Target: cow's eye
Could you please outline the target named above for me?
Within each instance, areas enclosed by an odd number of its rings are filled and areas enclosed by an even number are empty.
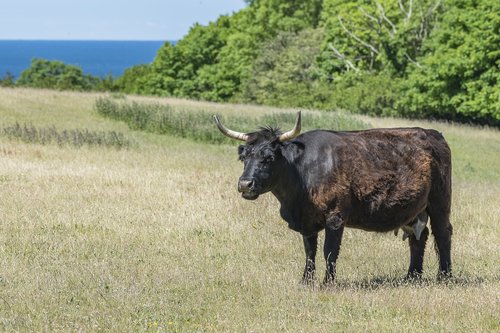
[[[265,162],[270,162],[274,161],[274,152],[270,149],[265,149],[261,151],[260,158]]]
[[[246,155],[246,149],[244,145],[240,145],[238,148],[238,150],[239,160],[242,161],[245,159]]]

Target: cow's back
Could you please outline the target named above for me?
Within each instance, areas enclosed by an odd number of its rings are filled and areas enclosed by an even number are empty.
[[[441,177],[440,182],[448,171],[443,171],[443,164],[449,164],[449,149],[441,134],[436,131],[417,128],[399,128],[395,129],[378,129],[350,132],[316,131],[307,132],[296,139],[305,147],[301,161],[305,181],[312,201],[324,211],[335,210],[351,212],[345,218],[349,226],[370,230],[386,231],[394,229],[397,225],[411,220],[426,207],[434,178]]]

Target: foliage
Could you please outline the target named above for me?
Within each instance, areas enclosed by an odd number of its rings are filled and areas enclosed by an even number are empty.
[[[174,45],[169,43],[165,43],[158,53],[150,68],[150,72],[146,74],[146,79],[142,81],[143,85],[138,90],[148,94],[198,97],[200,92],[196,89],[197,85],[196,79],[198,72],[202,67],[211,65],[216,62],[216,58],[224,42],[222,32],[227,27],[228,21],[227,17],[222,16],[215,22],[206,27],[197,24],[191,28],[187,36]]]
[[[48,88],[63,90],[77,90],[88,91],[93,89],[98,84],[99,79],[89,75],[84,75],[82,69],[76,66],[64,64],[62,61],[53,61],[37,58],[32,60],[31,66],[22,72],[20,77],[17,81],[16,84],[23,87]]]
[[[75,129],[58,131],[55,126],[41,127],[37,127],[31,124],[20,124],[16,122],[14,125],[2,127],[0,135],[8,137],[10,139],[17,139],[29,143],[48,144],[55,143],[60,146],[65,145],[70,145],[76,147],[82,147],[83,145],[98,146],[108,146],[118,148],[123,148],[131,146],[132,142],[121,133],[113,131],[103,132],[105,131],[93,131],[86,129]]]
[[[356,113],[439,119],[500,126],[500,50],[500,3],[494,0],[300,0],[248,0],[246,8],[231,15],[224,15],[205,26],[196,23],[186,36],[176,43],[165,43],[159,50],[152,64],[135,66],[129,69],[117,81],[110,77],[101,79],[83,75],[80,69],[57,62],[35,60],[30,69],[25,72],[15,85],[62,89],[119,91],[124,93],[178,97],[214,101],[243,102],[278,106],[315,108],[328,110],[340,108]],[[0,84],[11,84],[7,76]]]
[[[150,73],[145,75],[134,92],[167,96],[177,96],[216,101],[242,101],[261,104],[329,109],[338,107],[355,112],[380,115],[398,115],[474,122],[499,125],[498,50],[499,10],[497,2],[490,0],[465,1],[461,0],[424,0],[420,1],[372,0],[310,0],[304,1],[256,0],[247,2],[249,7],[230,16],[223,16],[206,26],[195,25],[187,35],[175,45],[165,44],[152,64]]]
[[[15,80],[13,75],[9,72],[7,72],[1,80],[0,78],[0,87],[13,87],[15,84]]]
[[[116,92],[120,90],[119,80],[115,79],[111,74],[109,74],[105,76],[99,79],[100,78],[93,78],[95,79],[95,83],[93,87],[92,86],[92,90],[103,91],[112,92]]]
[[[139,65],[133,66],[125,70],[124,74],[118,78],[116,84],[121,92],[129,94],[139,94],[143,93],[143,89],[145,77],[150,73],[151,69],[150,65],[143,64]]]
[[[255,102],[259,104],[313,108],[324,108],[331,98],[330,93],[324,83],[318,80],[319,71],[317,67],[316,59],[320,52],[320,46],[324,36],[323,29],[308,29],[298,32],[282,32],[266,44],[254,62],[249,79],[243,84],[242,93],[244,100],[248,102]]]
[[[400,84],[402,80],[399,78],[395,78],[386,72],[349,72],[337,78],[333,84],[332,93],[333,97],[332,99],[333,107],[351,111],[353,112],[377,116],[397,116],[395,108],[400,95]]]
[[[253,1],[250,6],[231,16],[222,16],[216,21],[204,26],[197,24],[193,26],[187,35],[175,45],[165,44],[160,50],[152,65],[152,70],[144,84],[144,92],[148,94],[198,98],[215,101],[230,100],[240,91],[240,86],[249,76],[253,60],[259,53],[261,44],[273,37],[280,31],[290,31],[297,32],[309,26],[314,26],[318,25],[322,2],[318,0],[298,1],[271,0],[265,1]]]
[[[402,100],[399,105],[402,114],[415,117],[440,118],[500,126],[500,47],[500,2],[486,0],[464,1],[454,1],[454,6],[450,6],[443,15],[440,28],[433,33],[427,42],[425,55],[421,60],[422,67],[412,70],[405,84],[406,88],[402,96]]]
[[[335,0],[325,0],[322,15],[324,26],[327,32],[323,45],[324,56],[322,60],[322,66],[328,72],[341,72],[345,70],[367,70],[372,71],[389,70],[396,76],[404,75],[406,68],[422,53],[422,44],[432,30],[442,9],[440,1],[434,0],[410,1],[396,1],[392,0],[378,1],[369,0],[357,1]]]
[[[126,122],[131,129],[161,134],[167,134],[209,143],[228,143],[233,144],[236,142],[220,134],[214,123],[211,112],[205,111],[191,111],[169,105],[132,103],[122,103],[114,101],[109,98],[97,98],[95,108],[99,114],[105,117]],[[320,128],[335,130],[359,129],[368,128],[366,124],[347,115],[338,114],[333,112],[316,115],[308,115],[307,122],[303,126],[304,130]],[[222,119],[227,126],[233,128],[244,128],[249,129],[256,128],[260,125],[266,124],[274,126],[293,127],[296,115],[290,112],[267,115],[257,118],[241,116]]]
[[[30,67],[22,72],[18,80],[14,82],[14,78],[8,74],[4,79],[0,81],[0,85],[7,86],[29,87],[38,88],[64,90],[89,91],[104,91],[113,92],[125,90],[123,80],[118,80],[110,74],[103,77],[98,77],[82,73],[84,72],[80,67],[66,64],[60,61],[54,61],[37,58],[32,60]],[[128,85],[132,86],[133,80],[124,75],[124,79],[128,79]],[[127,71],[134,73],[134,68]]]

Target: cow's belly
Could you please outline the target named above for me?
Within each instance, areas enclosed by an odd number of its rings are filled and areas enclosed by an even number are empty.
[[[387,232],[399,228],[412,222],[420,212],[424,211],[427,203],[426,199],[422,198],[422,199],[410,203],[403,207],[382,208],[377,210],[372,210],[371,207],[358,207],[358,209],[353,209],[346,220],[346,226],[348,227],[360,229],[368,231]]]
[[[404,225],[406,225],[413,221],[415,217],[418,213],[416,213],[410,217],[408,215],[404,216],[400,216],[392,218],[376,219],[372,218],[358,219],[349,219],[346,224],[346,227],[354,228],[363,230],[367,231],[382,232],[386,232],[394,230],[399,228]]]

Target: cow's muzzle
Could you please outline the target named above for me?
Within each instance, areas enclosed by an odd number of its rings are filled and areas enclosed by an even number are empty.
[[[249,192],[252,190],[254,183],[255,182],[251,179],[244,178],[240,178],[238,184],[238,191],[242,193]]]
[[[240,178],[238,184],[238,190],[241,194],[242,192],[242,197],[249,200],[255,200],[260,195],[256,192],[255,192],[253,179],[244,178]]]

